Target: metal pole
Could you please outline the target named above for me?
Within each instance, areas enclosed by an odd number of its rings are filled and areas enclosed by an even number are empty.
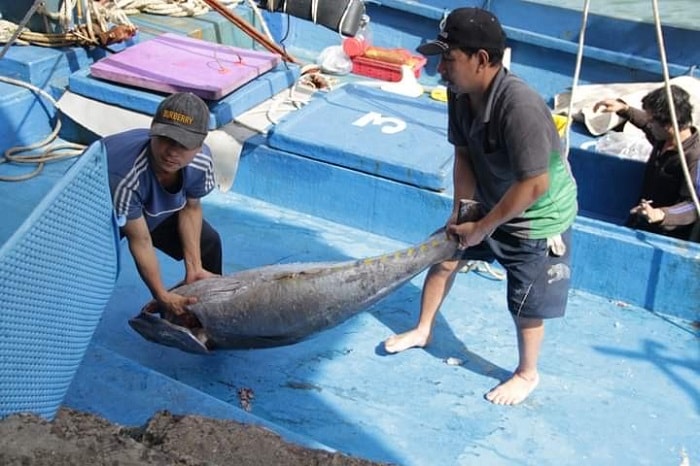
[[[0,59],[2,59],[11,45],[12,45],[25,27],[38,8],[44,4],[44,0],[35,0],[31,8],[27,12],[16,30],[0,52]]]

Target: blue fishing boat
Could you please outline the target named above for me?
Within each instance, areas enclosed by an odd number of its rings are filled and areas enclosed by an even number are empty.
[[[544,465],[693,464],[700,460],[700,244],[624,227],[627,212],[636,201],[644,166],[641,160],[599,150],[602,138],[578,121],[563,129],[579,191],[579,214],[574,225],[573,280],[566,317],[550,323],[540,366],[542,382],[530,398],[517,407],[497,407],[481,396],[517,364],[513,332],[498,268],[478,267],[459,276],[439,315],[429,347],[387,356],[380,345],[389,335],[409,329],[417,318],[422,280],[421,274],[361,314],[293,345],[196,355],[146,341],[127,324],[151,298],[118,234],[108,187],[104,149],[94,141],[115,130],[148,125],[159,103],[178,82],[165,57],[149,64],[160,77],[121,82],[106,65],[122,54],[162,40],[179,51],[205,43],[211,44],[198,66],[220,77],[255,55],[269,58],[254,76],[244,76],[223,94],[209,97],[210,129],[227,148],[215,155],[218,189],[203,200],[205,217],[222,234],[227,273],[273,264],[361,259],[394,251],[419,242],[444,223],[452,204],[452,149],[446,138],[447,117],[434,58],[404,67],[347,58],[342,42],[360,31],[385,53],[408,51],[433,38],[447,12],[456,6],[453,0],[371,0],[339,19],[337,2],[317,2],[324,16],[284,13],[285,2],[227,2],[224,8],[256,27],[256,34],[215,10],[175,16],[138,11],[126,16],[139,32],[110,39],[80,28],[58,34],[62,23],[77,25],[77,12],[61,17],[59,0],[43,2],[51,18],[36,13],[40,2],[0,1],[2,20],[27,26],[33,33],[5,29],[0,70],[0,147],[4,156],[0,168],[0,416],[30,411],[51,419],[61,406],[92,412],[122,425],[140,425],[160,409],[260,424],[298,444],[401,465],[539,464]],[[554,110],[566,93],[575,103],[578,89],[639,89],[638,84],[663,85],[665,78],[694,80],[700,77],[700,31],[662,24],[660,37],[654,25],[520,0],[462,0],[460,6],[482,6],[499,16],[508,37],[511,70],[536,88]],[[162,255],[162,274],[173,285],[182,280],[182,265]],[[255,397],[244,404],[237,394],[243,389]],[[310,72],[306,64],[319,65],[322,73]]]

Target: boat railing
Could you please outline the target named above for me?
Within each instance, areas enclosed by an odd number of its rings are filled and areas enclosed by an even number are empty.
[[[588,45],[583,47],[583,54],[586,58],[598,60],[607,63],[632,69],[654,73],[661,73],[662,66],[659,60],[652,59],[634,55],[630,53],[619,52]],[[578,43],[522,29],[504,26],[505,31],[510,39],[575,55],[578,51]],[[669,73],[674,76],[685,75],[695,75],[700,76],[695,67],[678,64],[669,64]]]

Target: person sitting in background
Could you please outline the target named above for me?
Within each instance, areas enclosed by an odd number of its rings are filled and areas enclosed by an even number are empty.
[[[648,93],[642,100],[642,109],[632,108],[620,99],[609,99],[598,102],[594,107],[594,111],[614,112],[642,130],[653,147],[651,154],[646,164],[639,201],[631,210],[625,226],[688,240],[699,217],[691,196],[691,189],[700,194],[700,174],[698,170],[698,160],[700,156],[700,137],[696,128],[692,124],[692,114],[693,110],[689,94],[679,86],[671,85],[671,90],[676,116],[680,139],[692,182],[692,187],[688,186],[683,170],[665,87],[658,88]]]

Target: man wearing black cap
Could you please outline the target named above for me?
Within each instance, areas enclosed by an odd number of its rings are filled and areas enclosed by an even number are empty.
[[[498,19],[488,11],[477,8],[459,8],[450,13],[437,39],[419,47],[418,51],[426,55],[442,55],[437,69],[448,86],[448,139],[455,146],[454,173],[454,210],[447,222],[447,232],[456,237],[464,251],[460,261],[450,261],[430,267],[424,284],[419,322],[413,330],[388,338],[385,343],[386,350],[391,353],[428,344],[436,314],[464,260],[497,260],[507,271],[507,302],[517,330],[519,362],[512,376],[488,392],[485,398],[495,404],[514,405],[526,399],[539,382],[537,364],[544,335],[544,319],[564,316],[570,282],[570,227],[577,213],[576,186],[567,161],[561,151],[560,140],[549,109],[538,93],[502,66],[506,37]],[[479,221],[456,224],[459,199],[474,199],[480,202],[485,215]]]
[[[212,156],[204,141],[208,132],[209,110],[203,100],[191,93],[175,93],[163,100],[158,107],[150,128],[134,129],[106,137],[102,140],[107,154],[110,187],[115,211],[122,236],[126,236],[131,253],[141,276],[165,317],[182,315],[187,305],[195,303],[196,299],[169,292],[164,285],[154,246],[174,258],[185,262],[185,283],[222,273],[222,251],[220,236],[203,218],[200,198],[211,192],[215,185]]]

